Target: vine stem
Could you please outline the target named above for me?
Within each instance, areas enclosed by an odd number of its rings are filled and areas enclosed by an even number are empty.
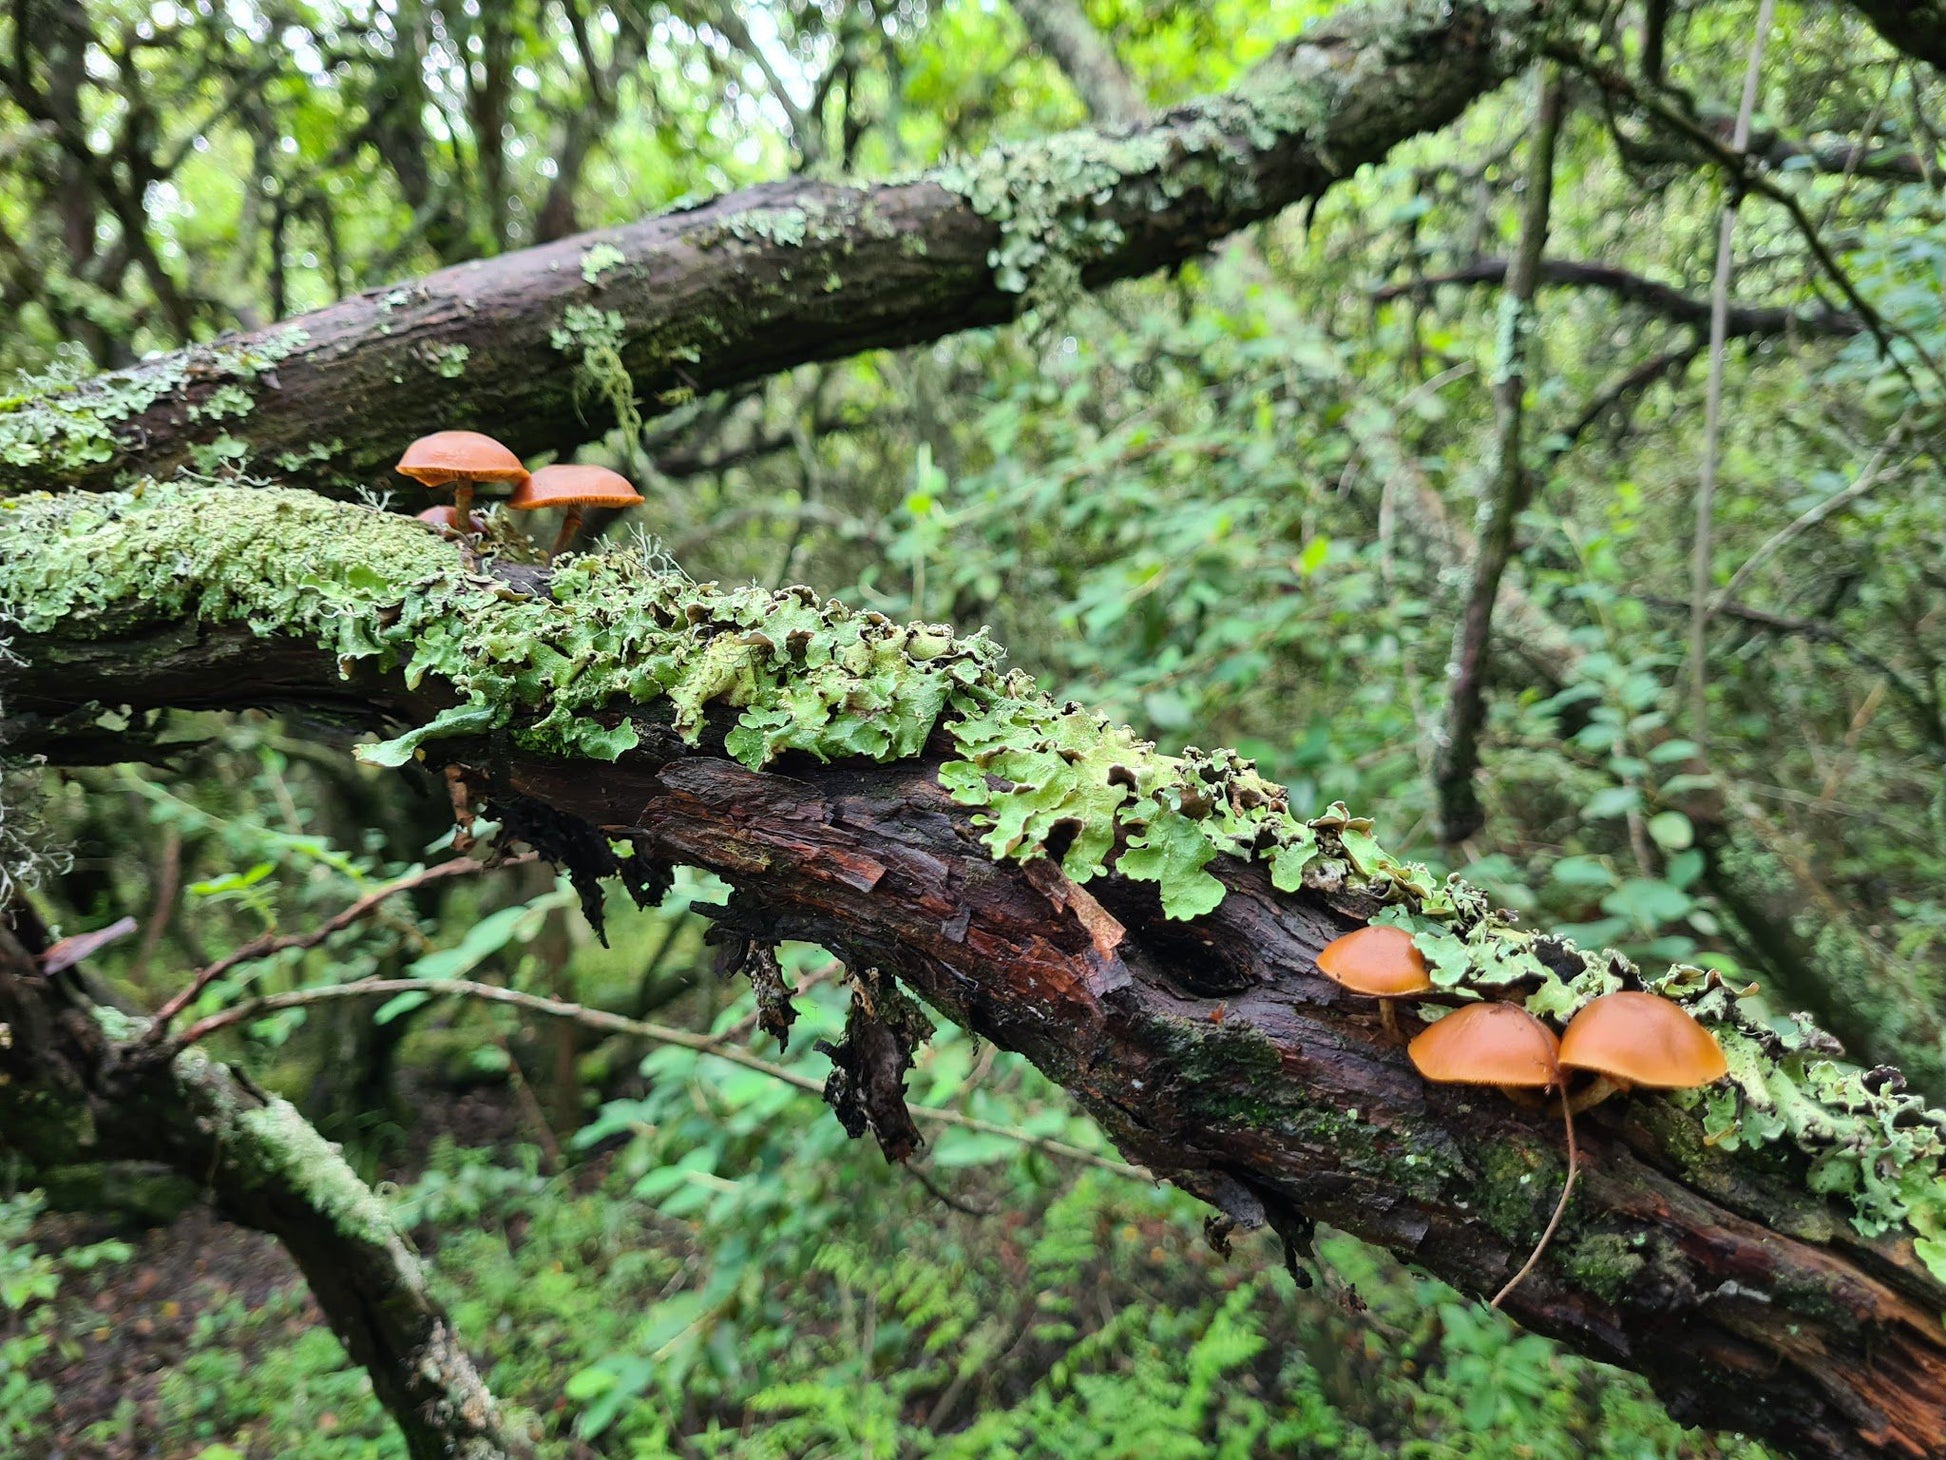
[[[1537,1264],[1563,1219],[1574,1187],[1578,1169],[1578,1155],[1571,1105],[1564,1080],[1559,1088],[1568,1157],[1568,1169],[1562,1192],[1551,1217],[1539,1240],[1523,1265],[1499,1290],[1488,1305],[1490,1309],[1498,1310],[1507,1296],[1524,1280]]]
[[[1711,304],[1709,366],[1705,407],[1705,440],[1695,499],[1695,540],[1691,566],[1690,685],[1690,717],[1693,737],[1699,745],[1707,747],[1707,641],[1711,610],[1714,499],[1721,444],[1721,414],[1735,223],[1743,185],[1738,181],[1722,205]],[[1775,10],[1775,0],[1762,0],[1755,26],[1731,150],[1741,160],[1747,150],[1761,74],[1761,62]]]
[[[710,1036],[647,1021],[637,1020],[578,1004],[469,980],[399,978],[330,985],[259,997],[214,1013],[185,1028],[175,1042],[179,1046],[190,1045],[220,1030],[278,1010],[304,1007],[334,1000],[417,993],[440,997],[464,997],[511,1006],[544,1016],[565,1019],[602,1032],[626,1035],[697,1051],[767,1075],[802,1091],[823,1095],[824,1083],[725,1043],[725,1036]],[[1052,1156],[1140,1180],[1154,1180],[1147,1169],[1109,1158],[1062,1141],[940,1108],[912,1105],[910,1112],[916,1119],[1010,1139]]]
[[[482,861],[462,856],[406,874],[367,893],[309,933],[282,935],[266,934],[243,945],[200,970],[156,1011],[143,1042],[153,1045],[161,1041],[171,1021],[219,977],[243,963],[261,960],[283,951],[316,947],[330,936],[369,915],[396,894],[439,880],[519,865],[537,860],[532,852],[497,860]]]

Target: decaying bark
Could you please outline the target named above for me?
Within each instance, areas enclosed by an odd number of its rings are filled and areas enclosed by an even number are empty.
[[[402,442],[431,429],[487,424],[523,454],[579,443],[613,420],[614,364],[650,406],[798,365],[1009,320],[1038,298],[1131,276],[1195,255],[1237,228],[1311,198],[1406,138],[1442,125],[1520,68],[1539,7],[1385,0],[1348,9],[1271,56],[1234,92],[1172,110],[1145,125],[1079,131],[984,155],[904,183],[844,184],[797,180],[757,187],[633,224],[453,267],[391,290],[373,290],[267,330],[156,360],[0,413],[4,490],[109,486],[128,476],[237,463],[242,448],[255,469],[339,493],[388,471]]]
[[[303,1271],[334,1332],[371,1375],[377,1397],[398,1422],[413,1460],[495,1460],[527,1452],[504,1428],[491,1395],[426,1286],[423,1270],[370,1189],[292,1107],[193,1049],[166,1061],[136,1055],[144,1024],[91,1004],[71,983],[41,971],[19,936],[0,922],[0,1147],[50,1165],[116,1159],[162,1162],[209,1191],[226,1217],[278,1237]]]
[[[522,749],[510,736],[535,715],[522,710],[507,729],[425,743],[432,764],[455,763],[515,832],[570,862],[599,866],[613,839],[631,841],[637,858],[710,868],[737,889],[723,920],[758,944],[791,937],[826,945],[855,968],[891,973],[957,1022],[1030,1058],[1102,1120],[1124,1152],[1244,1221],[1269,1221],[1301,1249],[1312,1220],[1331,1221],[1477,1294],[1493,1290],[1525,1255],[1558,1189],[1563,1160],[1556,1124],[1485,1093],[1422,1083],[1370,1008],[1315,974],[1320,946],[1377,910],[1369,898],[1324,886],[1278,893],[1263,864],[1221,857],[1209,865],[1228,891],[1215,910],[1187,921],[1163,917],[1154,885],[1111,872],[1076,890],[1049,865],[995,862],[974,818],[940,783],[941,730],[919,754],[887,764],[788,755],[760,774],[724,758],[724,732],[739,720],[729,679],[692,744],[672,731],[666,699],[608,705],[597,718],[631,724],[639,742],[611,763]],[[1762,1434],[1802,1457],[1927,1456],[1946,1435],[1946,1286],[1930,1275],[1906,1228],[1868,1239],[1835,1199],[1812,1192],[1803,1160],[1782,1146],[1735,1154],[1710,1146],[1693,1114],[1654,1096],[1603,1105],[1584,1121],[1585,1184],[1543,1265],[1507,1302],[1520,1322],[1649,1377],[1680,1419]],[[10,729],[57,750],[52,718],[88,705],[318,705],[371,720],[420,724],[455,700],[451,687],[430,676],[410,688],[380,654],[340,657],[341,634],[379,634],[391,609],[347,626],[357,604],[343,599],[328,649],[311,639],[162,609],[150,593],[128,602],[91,580],[88,605],[15,640],[26,664],[9,688]],[[316,583],[326,560],[304,556],[320,538],[370,536],[375,560],[416,525],[344,506],[339,534],[303,529],[289,549],[293,583]],[[221,519],[252,491],[212,492],[201,535],[222,538]],[[889,1056],[853,1051],[866,1086],[881,1087]],[[866,1089],[855,1112],[875,1129],[887,1128],[881,1095]],[[360,590],[407,604],[424,582]],[[702,611],[696,636],[721,636]]]

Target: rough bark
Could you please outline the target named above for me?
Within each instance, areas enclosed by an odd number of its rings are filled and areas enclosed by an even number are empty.
[[[240,449],[257,468],[343,491],[390,468],[400,442],[437,428],[488,425],[524,454],[584,439],[613,420],[614,372],[594,382],[577,365],[613,346],[634,394],[650,403],[765,376],[787,367],[1012,319],[1028,304],[1191,257],[1240,227],[1310,198],[1407,137],[1441,126],[1520,67],[1536,10],[1414,0],[1383,0],[1349,9],[1270,57],[1234,92],[1178,108],[1143,126],[1077,131],[936,170],[912,182],[851,185],[794,180],[750,189],[635,223],[451,268],[391,290],[373,290],[254,335],[235,336],[0,411],[0,453],[12,488],[109,486],[128,475],[235,464]]]
[[[82,1161],[159,1161],[209,1191],[226,1217],[278,1237],[303,1271],[333,1330],[371,1375],[377,1397],[398,1423],[413,1460],[493,1460],[527,1451],[504,1430],[491,1394],[455,1337],[450,1321],[427,1289],[423,1270],[373,1193],[292,1107],[194,1049],[167,1060],[135,1057],[135,1042],[146,1025],[91,1004],[63,979],[42,974],[21,938],[0,921],[0,1146],[51,1167]]]
[[[1100,1118],[1124,1152],[1244,1221],[1270,1220],[1301,1248],[1311,1219],[1340,1225],[1478,1294],[1516,1267],[1548,1213],[1563,1167],[1554,1123],[1481,1092],[1423,1084],[1370,1008],[1315,974],[1316,951],[1378,908],[1341,870],[1280,893],[1263,862],[1224,855],[1209,864],[1225,895],[1193,919],[1165,917],[1153,882],[1135,879],[1127,844],[1080,890],[1047,862],[998,862],[940,772],[960,710],[945,709],[921,749],[886,763],[788,753],[761,773],[727,759],[725,733],[770,700],[726,663],[760,664],[815,628],[802,597],[778,595],[775,624],[735,616],[757,600],[623,570],[576,620],[576,568],[554,589],[527,569],[502,588],[460,576],[456,553],[403,519],[253,490],[150,490],[142,499],[68,499],[8,515],[74,523],[74,541],[48,544],[47,586],[23,602],[19,586],[44,570],[13,570],[22,667],[7,693],[13,725],[58,748],[50,718],[88,705],[298,705],[417,725],[457,697],[436,673],[408,685],[384,644],[420,595],[436,592],[467,643],[491,642],[517,612],[540,639],[551,625],[616,621],[630,649],[599,645],[571,684],[556,648],[544,653],[547,687],[497,729],[423,742],[434,763],[455,762],[512,828],[579,871],[599,870],[612,839],[630,840],[639,860],[708,867],[737,889],[724,918],[756,942],[800,937],[899,978],[957,1022],[1032,1059]],[[1866,1237],[1791,1146],[1726,1151],[1678,1103],[1644,1094],[1601,1107],[1585,1120],[1586,1181],[1547,1259],[1507,1303],[1522,1323],[1648,1376],[1681,1419],[1762,1434],[1801,1457],[1928,1456],[1946,1436],[1946,1292],[1904,1224]],[[574,718],[630,727],[637,743],[609,761],[522,748],[537,715],[612,666],[607,652],[712,671],[686,688],[573,710]],[[1885,1116],[1887,1131],[1938,1131],[1946,1116],[1908,1106]],[[927,630],[912,638],[914,675],[955,653]],[[293,527],[288,545],[230,524],[253,511]],[[670,610],[652,631],[626,600],[636,590]],[[274,554],[278,581],[255,594],[266,567],[234,561],[244,550]],[[892,1123],[869,1090],[853,1115],[880,1130]],[[781,672],[793,695],[817,682],[801,665]],[[146,516],[173,536],[123,539]],[[1544,939],[1546,958],[1582,967],[1567,946]],[[980,680],[1026,698],[1031,684]],[[1936,1201],[1936,1175],[1908,1198]],[[452,587],[423,572],[444,559]],[[1155,762],[1131,748],[1136,778]],[[1791,1080],[1781,1059],[1760,1077]],[[1826,1102],[1820,1120],[1852,1118]],[[78,543],[87,567],[65,566]]]

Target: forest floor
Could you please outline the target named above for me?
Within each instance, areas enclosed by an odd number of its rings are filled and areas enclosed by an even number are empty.
[[[198,1206],[171,1224],[135,1234],[112,1234],[100,1218],[48,1215],[39,1234],[48,1246],[120,1235],[136,1249],[129,1262],[108,1266],[87,1302],[100,1321],[91,1331],[68,1330],[69,1342],[43,1357],[34,1374],[51,1382],[57,1396],[48,1427],[54,1445],[45,1460],[175,1460],[159,1446],[165,1428],[161,1384],[197,1346],[198,1323],[238,1302],[251,1311],[265,1308],[274,1295],[302,1292],[302,1301],[284,1307],[275,1329],[254,1329],[241,1356],[250,1363],[253,1349],[292,1339],[323,1321],[294,1263],[273,1238],[220,1221],[208,1208]],[[185,1456],[203,1448],[193,1441]]]
[[[52,1383],[56,1400],[46,1428],[51,1448],[19,1460],[183,1460],[205,1453],[210,1436],[181,1437],[165,1411],[164,1382],[197,1353],[221,1343],[249,1370],[262,1355],[324,1328],[324,1319],[295,1263],[273,1237],[226,1222],[200,1203],[169,1224],[141,1229],[96,1215],[47,1212],[37,1224],[35,1238],[44,1251],[116,1238],[135,1248],[128,1261],[108,1264],[83,1278],[86,1306],[99,1319],[92,1328],[70,1320],[63,1338],[32,1367],[32,1376]],[[443,1134],[467,1145],[497,1147],[519,1139],[518,1116],[506,1091],[489,1088],[422,1102],[410,1146],[385,1174],[402,1181],[422,1170],[431,1141]],[[260,1316],[243,1331],[225,1333],[227,1317],[241,1312]],[[338,1419],[328,1408],[317,1416],[318,1429],[328,1433]]]

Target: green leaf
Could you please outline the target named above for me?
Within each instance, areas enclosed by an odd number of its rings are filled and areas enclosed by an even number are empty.
[[[1669,810],[1657,814],[1649,819],[1647,826],[1648,833],[1657,844],[1667,851],[1684,851],[1694,843],[1694,830],[1689,818],[1679,811]]]

